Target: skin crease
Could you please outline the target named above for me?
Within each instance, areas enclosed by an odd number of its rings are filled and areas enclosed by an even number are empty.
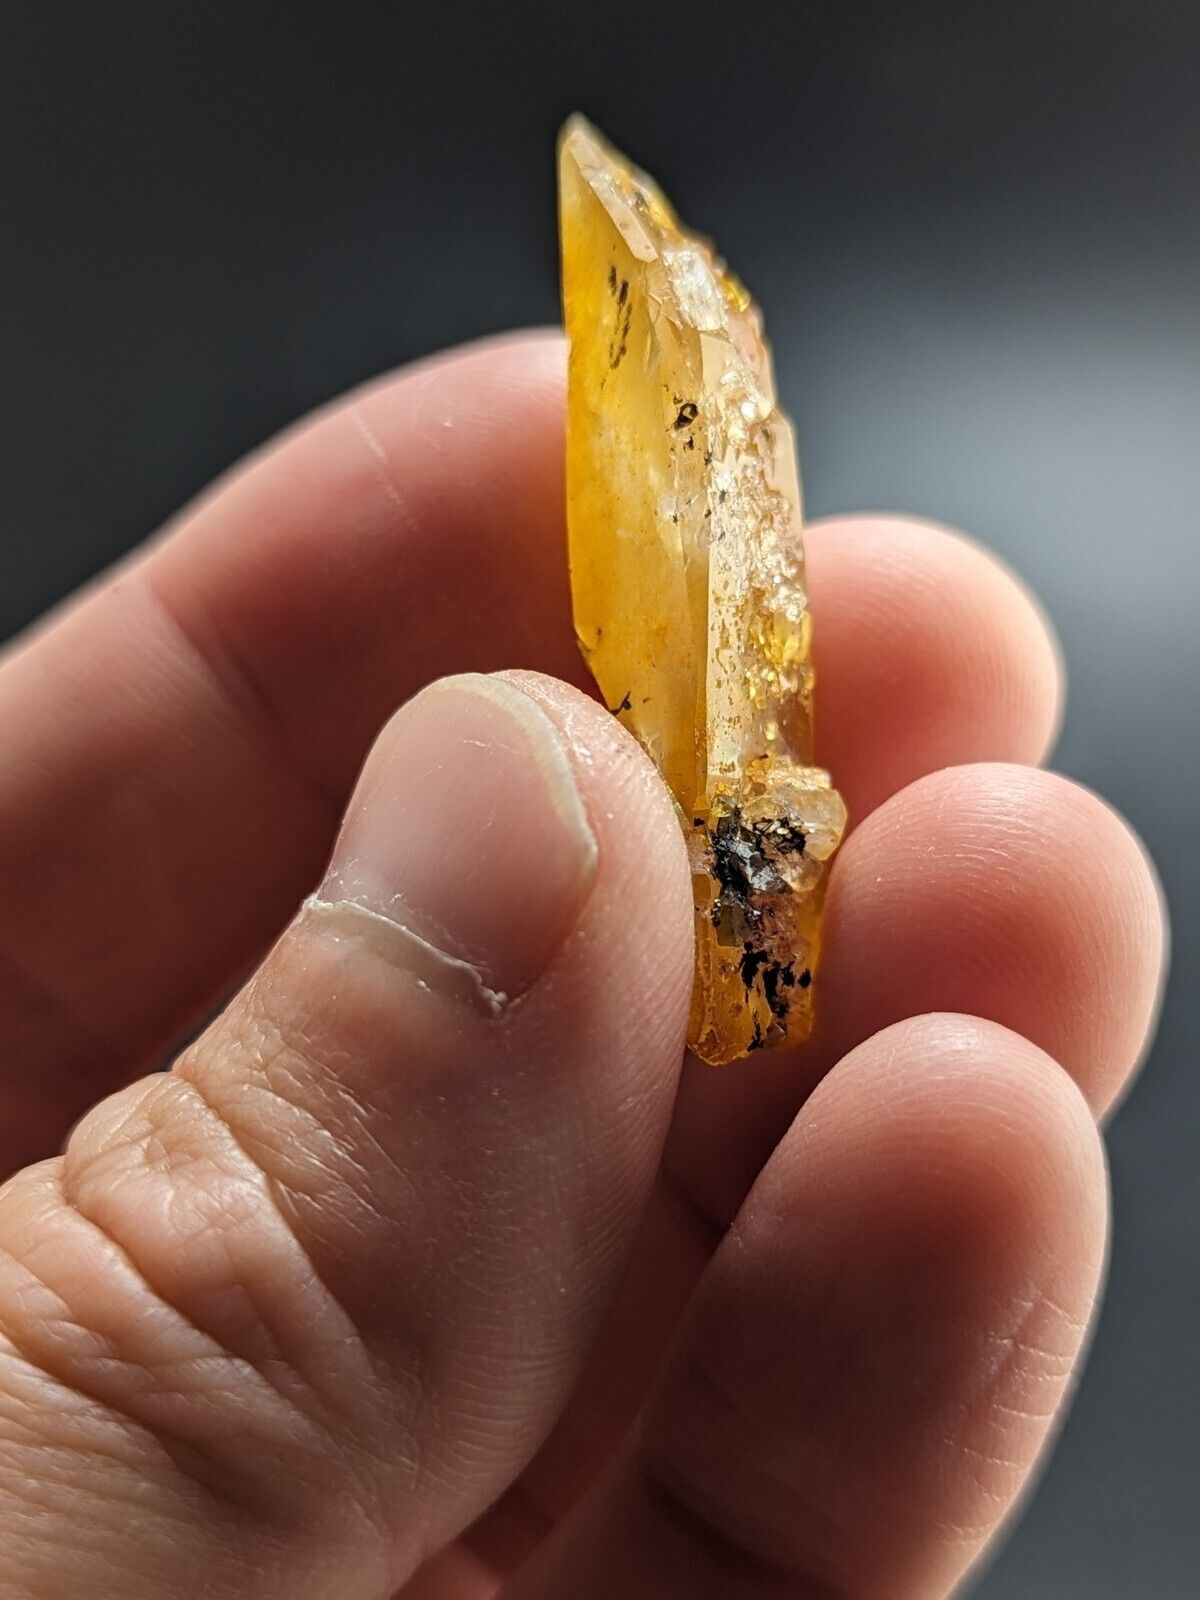
[[[1129,1081],[1152,1030],[1166,943],[1157,884],[1136,839],[1097,797],[1038,770],[1062,712],[1057,650],[1038,607],[994,557],[946,529],[898,518],[836,518],[808,532],[823,742],[856,823],[832,873],[820,1035],[805,1052],[712,1071],[679,1061],[690,979],[690,895],[679,832],[659,779],[623,731],[584,693],[569,623],[561,518],[562,345],[539,335],[491,342],[380,381],[301,425],[226,478],[144,551],[10,648],[0,664],[0,1023],[0,1135],[9,1164],[34,1160],[0,1195],[0,1597],[238,1595],[422,1600],[603,1594],[940,1597],[980,1555],[1028,1478],[1074,1373],[1102,1272],[1107,1192],[1094,1119]],[[169,1073],[117,1090],[54,1146],[85,1105],[130,1079],[261,960],[231,1003]],[[559,838],[536,885],[546,912],[523,922],[504,837]],[[394,841],[452,825],[443,874],[417,876]],[[355,775],[379,735],[321,906],[295,910],[319,880]],[[490,1015],[462,979],[465,968],[520,976],[521,998]],[[437,691],[435,759],[425,696],[386,720],[432,678],[523,668]]]

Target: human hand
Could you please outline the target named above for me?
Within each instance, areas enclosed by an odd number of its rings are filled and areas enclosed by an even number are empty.
[[[1102,801],[1039,768],[1059,722],[1059,664],[1044,618],[1012,577],[977,546],[932,525],[874,516],[814,524],[807,541],[818,648],[821,746],[856,823],[832,872],[819,1034],[805,1049],[713,1070],[680,1060],[690,983],[691,897],[680,833],[659,779],[629,737],[585,694],[569,621],[561,511],[562,346],[556,338],[501,340],[415,368],[338,404],[237,470],[157,541],[10,650],[0,670],[0,1137],[6,1169],[34,1159],[0,1194],[0,1595],[375,1600],[715,1597],[925,1600],[946,1594],[982,1552],[1025,1483],[1074,1373],[1105,1258],[1106,1180],[1094,1118],[1113,1103],[1147,1045],[1160,982],[1165,937],[1156,883],[1136,840]],[[166,1075],[143,1073],[259,961],[258,971]],[[319,892],[310,899],[364,755],[389,712],[407,701],[374,742]],[[84,1106],[104,1094],[56,1158],[41,1160]]]

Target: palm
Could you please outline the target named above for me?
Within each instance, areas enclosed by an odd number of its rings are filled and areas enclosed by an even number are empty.
[[[471,1525],[403,1587],[408,1598],[645,1594],[941,1596],[978,1555],[1027,1476],[1069,1379],[1096,1292],[1106,1226],[1102,1163],[1086,1104],[1103,1112],[1136,1066],[1153,1019],[1163,942],[1156,889],[1136,842],[1102,802],[1037,768],[1054,737],[1060,689],[1053,644],[1034,605],[992,558],[954,535],[919,523],[869,517],[814,526],[808,556],[818,636],[821,759],[835,772],[856,824],[833,875],[819,1035],[807,1049],[714,1071],[687,1063],[631,1267],[588,1355],[594,1316],[624,1269],[597,1221],[597,1270],[583,1263],[573,1345],[540,1353],[555,1371],[498,1396],[488,1428],[510,1430],[488,1457],[516,1464],[473,1481],[437,1526]],[[562,563],[559,348],[553,340],[507,341],[368,392],[236,477],[139,566],[9,656],[0,678],[2,868],[0,1007],[9,1044],[2,1136],[9,1165],[43,1156],[83,1106],[159,1056],[256,960],[315,879],[363,753],[391,708],[439,673],[521,666],[579,681]],[[661,1064],[677,1049],[686,942],[659,879],[660,835],[622,844],[646,852],[644,895],[628,874],[610,955],[599,954],[594,1005],[623,1010],[608,1036]],[[548,1423],[524,1390],[574,1396],[529,1466],[506,1488]],[[348,1265],[350,1306],[377,1272],[372,1262]],[[628,1234],[647,1173],[630,1178]],[[632,1067],[622,1114],[643,1091]]]

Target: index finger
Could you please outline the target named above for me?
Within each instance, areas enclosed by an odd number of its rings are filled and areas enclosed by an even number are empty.
[[[571,632],[562,531],[563,342],[546,334],[496,340],[422,364],[369,386],[306,422],[222,480],[163,534],[8,652],[0,676],[0,1062],[0,1172],[51,1150],[71,1118],[113,1082],[154,1063],[245,971],[318,877],[351,782],[381,722],[414,691],[446,671],[531,666],[578,680],[583,672]]]

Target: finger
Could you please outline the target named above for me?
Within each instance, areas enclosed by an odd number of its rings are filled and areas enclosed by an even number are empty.
[[[727,1222],[812,1086],[839,1056],[886,1025],[926,1011],[956,1011],[988,1018],[1025,1035],[1061,1063],[1099,1113],[1109,1107],[1139,1063],[1157,1014],[1166,954],[1164,913],[1158,882],[1141,844],[1122,819],[1093,794],[1064,778],[1028,767],[988,764],[941,771],[909,786],[873,813],[842,847],[832,874],[826,924],[826,958],[820,975],[821,1027],[810,1046],[714,1072],[689,1064],[684,1073],[668,1159],[674,1177],[706,1214]]]
[[[0,676],[0,1019],[7,1047],[4,1083],[15,1103],[0,1106],[0,1164],[52,1150],[68,1119],[117,1079],[154,1063],[255,961],[319,871],[355,773],[383,719],[422,684],[446,671],[529,665],[578,673],[561,552],[561,341],[534,337],[489,345],[430,363],[351,397],[275,443],[185,514],[168,538],[149,547],[15,651]]]
[[[818,757],[835,775],[856,825],[889,796],[917,778],[948,765],[980,761],[1041,762],[1049,752],[1060,724],[1063,694],[1061,659],[1056,638],[1038,602],[1009,569],[980,545],[948,529],[907,517],[839,517],[814,523],[806,532],[808,579],[812,597],[818,677]]]
[[[1068,1388],[1094,1304],[1105,1250],[1106,1186],[1102,1152],[1089,1111],[1068,1076],[1030,1043],[989,1023],[940,1015],[899,1024],[858,1047],[822,1084],[760,1178],[698,1288],[636,1438],[599,1491],[575,1515],[540,1566],[505,1592],[523,1600],[680,1595],[738,1600],[796,1595],[924,1600],[946,1595],[982,1550],[1024,1485]]]
[[[821,979],[824,1026],[813,1043],[796,1052],[760,1055],[721,1071],[685,1064],[666,1160],[629,1276],[587,1367],[576,1399],[520,1485],[471,1536],[476,1549],[505,1571],[568,1510],[633,1419],[668,1337],[704,1262],[806,1097],[833,1061],[879,1029],[916,1013],[951,1010],[988,1017],[1033,1039],[1072,1074],[1096,1110],[1110,1106],[1140,1059],[1155,1018],[1164,965],[1164,924],[1156,878],[1139,843],[1123,822],[1090,793],[1060,777],[1026,768],[981,766],[933,775],[888,801],[850,837],[837,859],[828,908],[828,947]]]
[[[524,663],[571,678],[582,673],[570,628],[562,521],[562,350],[546,337],[496,343],[416,368],[329,409],[233,474],[158,543],[24,645],[0,672],[0,741],[9,755],[0,778],[0,1019],[20,1074],[0,1063],[0,1167],[50,1150],[72,1115],[113,1082],[158,1058],[254,961],[319,868],[339,807],[375,728],[391,708],[439,672]],[[1025,759],[1041,750],[1057,712],[1053,648],[1030,601],[989,557],[956,536],[915,523],[854,519],[813,526],[809,542],[823,692],[823,747],[858,815],[917,762],[976,757]]]
[[[30,1169],[5,1186],[0,1208],[0,1532],[8,1579],[21,1593],[95,1593],[95,1572],[119,1595],[378,1597],[497,1496],[536,1446],[564,1401],[633,1236],[657,1162],[682,1047],[690,980],[690,888],[681,837],[666,795],[642,755],[605,712],[577,692],[536,679],[465,677],[437,684],[395,716],[366,765],[324,883],[242,994],[173,1069],[122,1091],[84,1118],[61,1158]]]

